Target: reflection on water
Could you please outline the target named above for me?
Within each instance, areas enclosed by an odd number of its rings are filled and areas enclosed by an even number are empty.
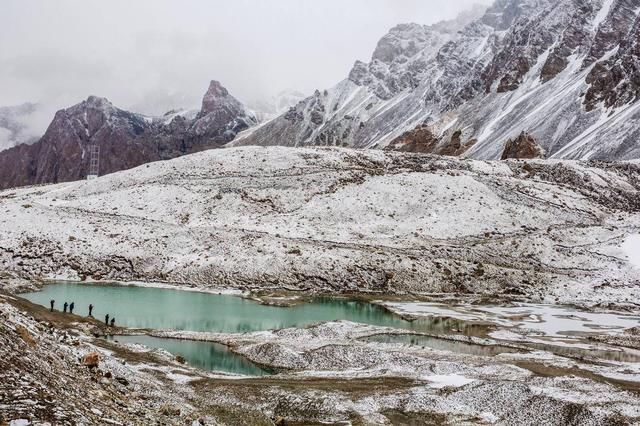
[[[550,344],[525,342],[520,344],[536,350],[546,351],[561,356],[580,359],[585,358],[592,358],[604,360],[628,363],[636,363],[640,362],[640,351],[635,350],[628,348],[624,348],[624,350],[589,349],[572,346],[561,346],[558,344]]]
[[[23,295],[26,299],[47,307],[51,299],[55,299],[58,308],[65,302],[75,302],[75,314],[87,316],[89,303],[94,305],[93,315],[101,321],[107,313],[116,319],[116,325],[137,328],[145,328],[221,332],[245,332],[305,326],[317,322],[340,320],[434,333],[460,332],[476,335],[486,331],[486,326],[469,324],[455,319],[427,318],[411,322],[407,321],[377,305],[353,300],[329,298],[319,298],[311,302],[286,308],[262,305],[253,301],[230,295],[221,295],[169,289],[126,286],[63,283],[44,286],[42,291]]]
[[[521,352],[520,350],[503,346],[489,345],[479,345],[427,336],[418,335],[396,334],[381,334],[368,337],[362,340],[371,342],[388,343],[396,343],[426,347],[433,349],[480,356],[494,356],[503,353],[512,353]]]
[[[259,367],[242,356],[231,352],[226,346],[211,342],[205,342],[158,338],[144,335],[142,336],[115,336],[111,338],[115,341],[122,343],[137,343],[152,348],[161,348],[171,353],[176,356],[182,356],[187,362],[191,366],[206,370],[215,371],[221,371],[236,374],[257,376],[271,373]]]

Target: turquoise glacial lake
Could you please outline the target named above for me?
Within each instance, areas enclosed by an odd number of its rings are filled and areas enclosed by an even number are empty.
[[[280,307],[264,305],[255,301],[232,295],[207,293],[164,288],[80,283],[56,283],[44,287],[41,291],[23,294],[21,296],[37,304],[48,307],[51,300],[55,300],[55,310],[61,310],[65,302],[75,304],[74,314],[87,316],[89,303],[93,305],[93,317],[103,321],[106,314],[116,319],[116,325],[124,327],[206,332],[218,332],[233,333],[280,329],[290,327],[303,327],[313,323],[338,320],[345,320],[360,323],[433,333],[448,332],[453,329],[473,334],[469,324],[453,319],[427,318],[414,321],[408,321],[375,304],[341,298],[320,298],[290,307]]]

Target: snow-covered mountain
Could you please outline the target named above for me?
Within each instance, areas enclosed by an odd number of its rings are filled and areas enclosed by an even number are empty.
[[[104,98],[93,96],[74,106],[57,112],[44,135],[38,142],[31,145],[22,144],[10,149],[0,152],[0,188],[42,183],[60,182],[81,179],[88,174],[90,158],[88,151],[89,145],[97,145],[100,151],[99,164],[99,174],[105,174],[133,167],[152,161],[173,158],[189,153],[222,146],[233,139],[240,132],[258,123],[255,116],[237,100],[217,81],[212,81],[203,99],[201,110],[196,113],[188,111],[171,112],[162,117],[149,117],[120,109]]]
[[[501,158],[506,143],[524,132],[539,144],[539,150],[554,158],[630,159],[640,157],[640,3],[636,0],[498,0],[480,15],[468,14],[459,19],[430,26],[407,24],[397,26],[381,39],[369,63],[356,62],[348,77],[330,89],[318,91],[276,119],[235,141],[232,145],[341,145],[372,148],[402,148],[407,140],[407,132],[420,132],[409,139],[415,141],[428,134],[427,152],[455,154],[483,159]]]
[[[0,151],[22,143],[33,143],[38,139],[38,135],[34,133],[29,123],[32,116],[39,108],[38,104],[30,103],[25,103],[20,105],[0,107]]]

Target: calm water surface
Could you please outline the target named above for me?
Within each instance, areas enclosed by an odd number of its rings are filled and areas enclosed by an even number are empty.
[[[469,324],[455,319],[427,318],[409,322],[374,304],[346,299],[322,298],[291,307],[277,307],[264,305],[240,297],[161,288],[69,283],[46,285],[42,291],[21,295],[30,301],[48,307],[51,299],[55,300],[55,309],[61,310],[64,302],[75,303],[75,314],[88,315],[88,304],[94,304],[93,317],[103,321],[106,314],[116,318],[116,325],[127,327],[235,333],[305,326],[317,322],[340,320],[434,333],[442,333],[459,330],[469,334],[476,334],[487,327]]]
[[[463,333],[467,335],[482,335],[487,332],[487,325],[471,323],[451,318],[426,317],[415,321],[407,321],[375,304],[339,298],[320,298],[291,307],[266,306],[241,297],[162,288],[94,284],[60,283],[45,286],[42,291],[21,295],[32,302],[48,307],[51,299],[55,300],[55,308],[60,311],[64,302],[75,303],[75,315],[87,315],[89,303],[94,305],[93,316],[101,321],[107,313],[116,319],[116,324],[124,327],[234,333],[307,326],[313,323],[340,320],[409,330],[433,334]],[[230,352],[226,347],[214,343],[155,338],[147,336],[117,336],[116,340],[143,344],[150,347],[162,348],[176,355],[182,355],[191,365],[205,369],[252,375],[266,374],[263,370],[243,357]],[[490,356],[513,351],[501,346],[481,346],[424,336],[378,335],[366,340],[384,343],[402,343],[461,353]],[[639,351],[597,351],[545,345],[525,344],[533,349],[547,350],[562,356],[588,356],[624,362],[636,362],[640,360]],[[568,319],[551,317],[545,322],[531,320],[532,326],[561,328]]]
[[[158,338],[144,335],[146,336],[114,336],[111,340],[122,343],[137,343],[152,348],[158,348],[166,350],[176,356],[180,355],[186,360],[189,365],[205,370],[216,371],[220,371],[237,374],[256,376],[269,374],[271,373],[261,368],[242,356],[231,352],[226,346],[211,342],[190,341],[164,338]]]

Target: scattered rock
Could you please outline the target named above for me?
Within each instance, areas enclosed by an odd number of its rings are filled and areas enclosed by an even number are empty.
[[[127,386],[129,385],[129,381],[126,378],[122,377],[115,377],[115,380],[121,384],[125,386]]]
[[[159,409],[160,413],[166,416],[178,416],[182,413],[181,412],[180,408],[171,404],[164,404]]]
[[[29,331],[24,327],[20,325],[16,326],[16,331],[18,334],[27,345],[31,347],[35,347],[36,346],[36,342]]]
[[[90,369],[99,367],[100,357],[100,355],[96,352],[91,352],[83,357],[82,362],[82,364],[90,368]]]

